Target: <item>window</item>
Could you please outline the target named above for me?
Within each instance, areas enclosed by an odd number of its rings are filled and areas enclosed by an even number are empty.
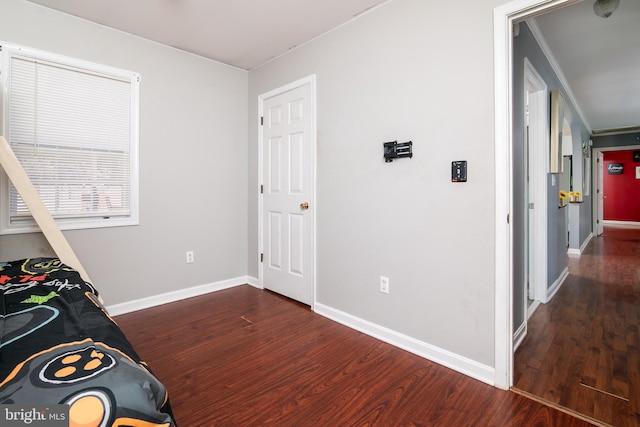
[[[140,76],[135,73],[52,54],[2,43],[0,62],[3,125],[0,131],[8,141],[58,225],[63,229],[72,229],[130,225],[138,224],[138,100]],[[37,227],[24,202],[3,172],[0,178],[0,234],[38,231]]]

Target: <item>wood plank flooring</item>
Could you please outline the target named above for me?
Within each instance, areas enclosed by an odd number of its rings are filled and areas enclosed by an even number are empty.
[[[117,321],[139,353],[168,388],[175,417],[180,427],[242,426],[313,427],[354,426],[548,426],[583,427],[590,423],[515,393],[497,389],[336,323],[314,313],[307,307],[275,294],[246,285],[117,317]]]
[[[603,235],[593,239],[580,257],[569,257],[569,276],[552,301],[539,307],[529,320],[527,336],[515,354],[514,384],[515,388],[600,421],[605,425],[632,427],[640,425],[640,302],[640,229],[606,227]]]

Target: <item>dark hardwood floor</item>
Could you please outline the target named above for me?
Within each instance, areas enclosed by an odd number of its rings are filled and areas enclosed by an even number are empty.
[[[552,403],[596,419],[607,425],[623,427],[640,425],[640,269],[640,229],[606,227],[603,235],[592,240],[581,256],[569,258],[569,276],[552,301],[538,308],[529,321],[527,335],[515,356],[514,384],[516,388]]]
[[[314,313],[307,307],[275,294],[246,285],[116,317],[117,321],[139,353],[168,388],[175,417],[180,427],[241,426],[309,426],[313,427],[358,426],[553,426],[579,427],[591,425],[585,421],[516,393],[500,390],[338,324]]]

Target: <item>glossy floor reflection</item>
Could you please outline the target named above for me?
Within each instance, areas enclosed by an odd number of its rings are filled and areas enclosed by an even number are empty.
[[[640,229],[613,227],[606,227],[602,236],[593,238],[581,256],[568,258],[569,276],[552,301],[539,307],[529,320],[527,336],[515,354],[514,387],[544,400],[580,413],[610,425],[622,427],[640,426]]]

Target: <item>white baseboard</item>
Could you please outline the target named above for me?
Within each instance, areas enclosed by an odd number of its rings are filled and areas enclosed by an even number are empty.
[[[320,303],[316,302],[314,308],[316,313],[356,330],[427,359],[493,386],[495,382],[495,369],[454,353],[381,326],[362,319]]]
[[[541,305],[541,301],[537,300],[534,300],[527,308],[527,320],[530,319],[533,314],[537,308]]]
[[[587,247],[587,246],[591,240],[592,239],[595,237],[593,233],[589,233],[589,234],[585,240],[584,238],[584,243],[580,247],[580,251],[582,254]]]
[[[524,339],[527,333],[527,323],[525,320],[520,326],[516,332],[515,331],[513,342],[513,350],[515,354],[515,352]]]
[[[580,252],[582,253],[586,248],[591,240],[594,236],[594,234],[592,233],[590,233],[583,243],[580,248]]]
[[[618,227],[625,228],[640,228],[640,222],[626,221],[625,221],[603,220],[603,225],[608,226]]]
[[[264,288],[259,285],[259,281],[258,278],[251,276],[247,276],[247,284],[260,289],[262,289]]]
[[[567,251],[569,255],[573,255],[580,256],[587,246],[590,241],[594,236],[593,233],[590,233],[583,243],[579,249],[577,249],[571,248]]]
[[[249,276],[240,277],[179,290],[140,299],[112,305],[106,307],[108,312],[111,316],[115,316],[157,306],[221,290],[245,284],[257,287],[257,279]]]
[[[568,276],[569,274],[568,268],[565,268],[558,278],[547,291],[546,301],[544,302],[548,302],[551,301],[562,285]]]

